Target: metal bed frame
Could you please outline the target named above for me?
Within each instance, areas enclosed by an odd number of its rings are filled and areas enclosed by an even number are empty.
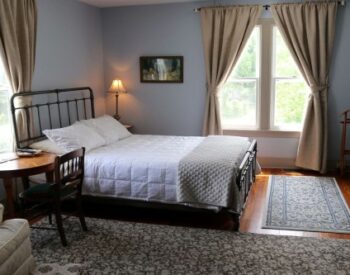
[[[77,88],[60,89],[30,92],[22,92],[14,94],[11,98],[11,109],[17,148],[21,148],[25,147],[29,144],[41,139],[46,139],[45,135],[42,134],[42,130],[47,129],[59,128],[73,124],[76,120],[86,119],[95,117],[94,101],[93,90],[89,87],[79,87]],[[16,117],[18,113],[24,113],[25,120],[26,136],[21,138],[20,134],[19,126],[17,123]],[[47,95],[47,101],[43,103],[35,102],[40,96],[44,96]],[[30,98],[31,103],[21,107],[21,100]],[[48,125],[43,125],[43,119],[46,115],[48,119]],[[31,129],[31,124],[40,131],[36,133]],[[37,117],[37,124],[33,125],[33,120]],[[53,117],[54,110],[57,116]],[[75,119],[72,117],[74,112]],[[67,116],[63,117],[65,113]]]
[[[11,108],[17,148],[22,148],[27,146],[32,143],[47,138],[42,134],[42,130],[47,129],[59,128],[71,125],[76,121],[95,117],[94,101],[93,90],[89,87],[80,87],[76,88],[60,89],[41,91],[22,92],[13,95],[11,99]],[[257,144],[256,140],[253,140],[239,167],[239,172],[236,181],[243,203],[241,211],[236,212],[229,208],[222,208],[221,211],[227,212],[232,216],[234,223],[234,230],[239,230],[239,220],[245,205],[251,186],[255,181]],[[151,202],[146,202],[134,200],[111,198],[97,198],[90,196],[85,196],[86,200],[91,201],[100,201],[137,206],[159,208],[157,207],[194,211],[203,211],[203,209],[194,208],[186,205]],[[26,137],[21,137],[18,122],[17,124],[16,117],[19,112],[24,113],[25,121]],[[26,105],[22,107],[21,103],[24,98],[28,99]],[[41,102],[36,98],[46,97],[45,102]],[[30,129],[34,127],[37,131]]]

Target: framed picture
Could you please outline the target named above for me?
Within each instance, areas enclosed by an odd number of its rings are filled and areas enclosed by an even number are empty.
[[[183,56],[140,56],[140,81],[144,83],[183,83]]]

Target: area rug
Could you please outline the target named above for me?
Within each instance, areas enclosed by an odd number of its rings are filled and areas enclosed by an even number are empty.
[[[58,235],[55,231],[39,230],[32,230],[33,253],[39,265],[43,263],[56,263],[62,265],[73,263],[81,265],[81,274],[248,274],[346,274],[350,269],[350,241],[313,238],[264,235],[205,229],[117,221],[87,218],[87,225],[90,231],[82,232],[76,218],[65,220],[66,232],[68,243],[67,247],[62,246]]]
[[[270,176],[267,203],[263,228],[287,230],[316,231],[325,232],[350,233],[350,214],[349,209],[334,178],[324,177],[302,176]]]
[[[58,263],[52,263],[50,264],[43,264],[37,265],[35,271],[34,270],[34,275],[77,275],[81,274],[81,265],[77,264],[68,264],[62,265]]]

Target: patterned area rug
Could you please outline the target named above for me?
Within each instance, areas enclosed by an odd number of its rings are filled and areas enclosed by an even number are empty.
[[[265,222],[262,228],[267,228],[287,230],[317,231],[326,232],[350,233],[350,214],[349,209],[340,191],[335,179],[326,177],[297,176],[270,176]]]
[[[125,222],[87,218],[89,232],[82,232],[76,218],[65,219],[68,247],[62,247],[58,235],[55,231],[39,230],[32,230],[33,252],[38,264],[47,263],[56,263],[62,265],[73,263],[81,265],[81,274],[312,274],[346,274],[350,269],[350,241],[312,238],[248,234],[225,231]]]
[[[81,271],[81,265],[77,264],[71,264],[61,265],[57,263],[53,263],[51,264],[43,264],[37,265],[35,272],[34,270],[34,275],[79,275]]]

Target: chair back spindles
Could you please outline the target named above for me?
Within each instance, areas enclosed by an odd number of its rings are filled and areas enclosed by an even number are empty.
[[[55,184],[59,185],[60,189],[64,188],[67,184],[81,185],[83,180],[84,174],[84,157],[85,149],[81,147],[81,149],[70,152],[60,157],[56,157],[56,164],[55,162],[56,167]]]

